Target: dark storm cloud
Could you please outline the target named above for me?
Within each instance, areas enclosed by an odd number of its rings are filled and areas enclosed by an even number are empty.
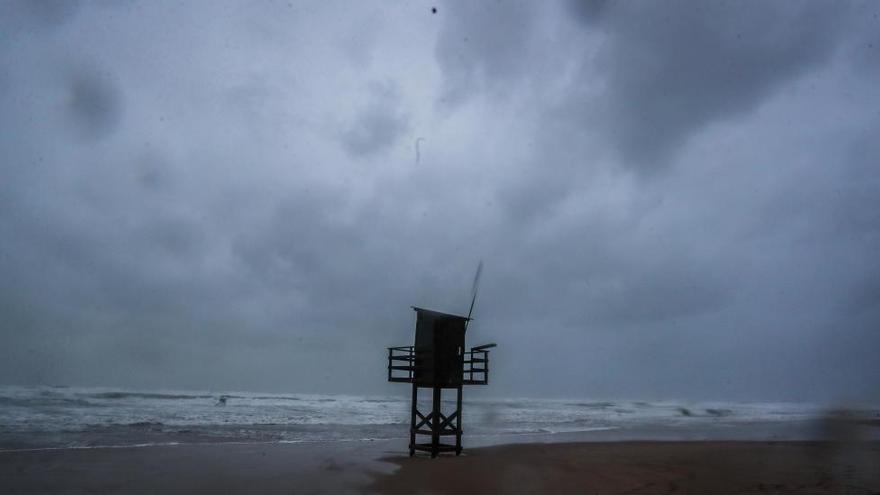
[[[534,30],[534,16],[538,7],[528,2],[514,2],[502,4],[495,2],[463,2],[450,4],[443,14],[445,18],[436,49],[437,58],[444,70],[446,87],[443,99],[452,105],[466,98],[470,92],[488,89],[497,89],[498,84],[520,75],[529,68],[528,57]]]
[[[612,3],[607,0],[570,0],[569,3],[573,13],[578,17],[580,21],[590,24],[599,22],[605,15]]]
[[[571,0],[567,11],[583,29],[601,38],[595,51],[573,46],[582,70],[562,104],[566,110],[601,136],[629,165],[646,172],[666,167],[671,156],[696,132],[710,124],[748,114],[786,83],[825,62],[837,46],[849,18],[850,5],[806,1],[798,4],[731,2],[657,2],[633,4]],[[555,46],[533,36],[543,20],[528,4],[514,3],[506,6],[481,3],[454,7],[437,46],[438,58],[444,68],[449,92],[453,101],[475,91],[490,89],[496,91],[518,79],[531,80],[542,68],[536,58],[554,57]],[[598,85],[603,89],[592,93],[581,85]]]
[[[640,168],[649,169],[661,166],[697,130],[708,124],[743,115],[753,110],[783,84],[815,67],[832,53],[843,29],[847,6],[821,2],[807,2],[794,5],[727,2],[668,2],[639,5],[614,4],[601,14],[601,29],[607,38],[594,63],[584,69],[604,74],[606,88],[597,104],[585,106],[594,126],[607,136],[624,158]]]
[[[697,267],[686,264],[677,267],[673,262],[656,267],[654,271],[644,270],[617,284],[606,284],[594,289],[594,301],[588,314],[588,319],[597,319],[605,323],[657,322],[675,318],[685,318],[708,312],[722,307],[726,297],[723,282],[712,278],[713,274],[702,271]]]
[[[0,375],[7,382],[394,394],[383,382],[383,346],[407,344],[412,339],[412,305],[466,313],[473,270],[480,259],[486,262],[470,342],[499,341],[492,394],[826,400],[877,400],[876,388],[864,378],[880,373],[870,350],[880,346],[876,292],[878,239],[877,108],[880,98],[867,63],[874,25],[863,4],[764,3],[451,3],[430,14],[430,4],[389,7],[363,4],[254,5],[200,4],[81,5],[45,30],[21,12],[1,19],[0,166]]]

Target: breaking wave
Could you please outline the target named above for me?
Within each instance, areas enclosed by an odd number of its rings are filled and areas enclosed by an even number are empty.
[[[139,391],[113,389],[2,386],[0,390],[0,449],[42,447],[258,441],[263,442],[339,441],[363,438],[396,438],[405,436],[410,413],[409,394],[398,396],[368,396],[191,391]],[[547,434],[655,427],[712,427],[741,424],[808,420],[821,416],[825,409],[811,404],[714,402],[706,403],[665,401],[506,399],[465,399],[469,435]],[[454,407],[454,403],[444,401],[444,408]]]

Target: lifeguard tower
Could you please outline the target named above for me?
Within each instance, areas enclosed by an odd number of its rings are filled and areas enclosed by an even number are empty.
[[[479,278],[482,268],[482,261],[478,266],[474,282],[470,309],[467,317],[414,307],[417,316],[414,346],[388,347],[388,382],[412,383],[411,425],[410,430],[409,455],[413,456],[416,450],[430,452],[433,459],[441,452],[461,453],[462,389],[464,385],[488,385],[489,361],[489,350],[497,344],[486,344],[465,350],[465,335],[475,303]],[[418,409],[418,388],[432,389],[432,408],[428,415]],[[441,408],[443,389],[456,391],[456,407],[454,411],[444,413]],[[440,438],[446,436],[455,436],[455,443],[441,443]],[[430,442],[416,443],[417,435],[430,436]]]

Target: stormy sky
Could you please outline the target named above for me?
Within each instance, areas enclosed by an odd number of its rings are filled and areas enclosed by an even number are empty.
[[[405,394],[404,387],[385,383],[385,347],[412,342],[415,305],[466,314],[476,263],[485,263],[469,344],[495,341],[491,382],[473,395],[836,401],[880,401],[880,5],[875,2],[585,2],[266,1],[262,2],[8,1],[0,5],[0,382],[180,389]]]

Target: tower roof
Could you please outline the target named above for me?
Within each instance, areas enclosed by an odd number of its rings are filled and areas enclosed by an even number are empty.
[[[471,319],[463,316],[440,312],[423,308],[412,306],[412,307],[417,313],[436,318],[448,318],[464,320],[468,321]]]

